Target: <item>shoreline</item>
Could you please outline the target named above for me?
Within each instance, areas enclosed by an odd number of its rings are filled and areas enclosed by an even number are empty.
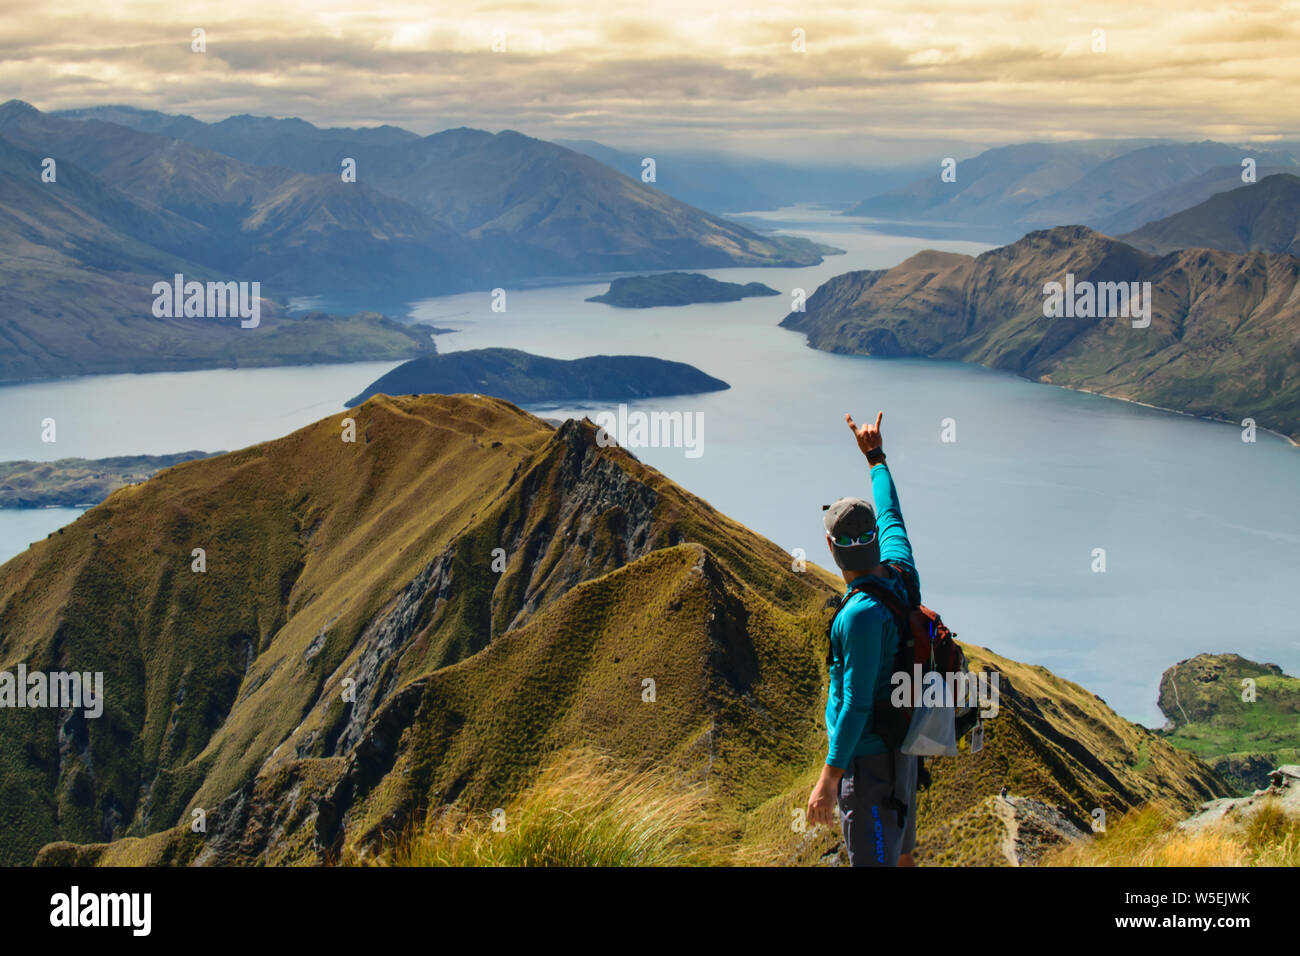
[[[1051,385],[1072,391],[1098,396],[1168,413],[1179,415],[1197,420],[1229,425],[1240,428],[1239,423],[1229,419],[1197,414],[1170,408],[1106,393],[1106,392],[1036,379],[1038,383]],[[1293,448],[1300,448],[1300,442],[1285,433],[1257,424],[1256,429],[1276,436],[1284,440]]]

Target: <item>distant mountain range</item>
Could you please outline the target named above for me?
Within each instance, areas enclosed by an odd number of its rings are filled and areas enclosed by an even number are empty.
[[[343,183],[338,175],[310,175],[245,163],[184,141],[96,120],[75,121],[44,114],[21,102],[11,101],[0,107],[0,139],[72,167],[60,178],[93,176],[97,183],[131,199],[139,213],[131,220],[136,236],[150,236],[150,245],[204,267],[216,276],[260,281],[269,298],[313,293],[415,293],[420,290],[455,291],[470,287],[464,275],[475,270],[476,250],[454,231],[364,183]],[[60,183],[41,183],[38,165],[15,186],[56,193]],[[110,216],[110,226],[122,220]]]
[[[518,403],[606,400],[621,401],[651,397],[711,392],[727,389],[729,385],[688,364],[641,356],[592,356],[571,360],[556,359],[505,348],[488,348],[439,354],[409,361],[388,372],[347,402],[348,407],[359,405],[374,395],[484,393]]]
[[[373,851],[428,812],[451,806],[485,814],[528,786],[558,753],[580,743],[621,765],[708,787],[714,819],[759,862],[816,864],[834,853],[838,836],[827,827],[800,833],[790,826],[825,758],[822,633],[840,583],[815,565],[792,571],[791,556],[616,447],[601,447],[591,422],[568,421],[557,430],[495,397],[379,397],[271,442],[168,469],[141,485],[121,489],[63,530],[0,567],[0,670],[102,672],[102,716],[49,707],[6,708],[0,727],[0,787],[6,795],[0,863],[313,864]],[[919,797],[922,864],[1007,863],[1007,823],[991,808],[1004,782],[1077,834],[1097,806],[1114,816],[1156,798],[1188,812],[1228,787],[1197,759],[1118,716],[1082,687],[971,646],[974,667],[1000,676],[1000,714],[989,721],[983,753],[930,761],[934,784]],[[356,442],[340,441],[342,418],[356,419]]]
[[[1239,423],[1245,418],[1300,440],[1300,269],[1300,260],[1290,255],[1255,252],[1243,255],[1192,247],[1158,257],[1078,225],[1037,232],[976,257],[933,251],[921,252],[892,269],[852,272],[829,279],[807,300],[806,311],[789,313],[781,325],[807,333],[809,345],[830,351],[888,356],[925,356],[975,362],[1033,379]],[[1045,317],[1050,282],[1088,292],[1098,305],[1088,317]],[[1101,283],[1124,283],[1123,292],[1150,282],[1149,327],[1133,327],[1143,319],[1114,315],[1119,289]]]
[[[338,182],[343,159],[356,160],[357,183],[414,209],[468,241],[479,266],[473,272],[479,286],[522,277],[692,266],[698,268],[732,265],[806,265],[818,263],[825,248],[803,239],[766,237],[672,198],[666,193],[573,150],[508,130],[495,134],[463,127],[423,137],[391,126],[366,129],[320,129],[299,119],[238,116],[210,125],[191,118],[109,106],[60,114],[83,120],[101,119],[143,130],[151,130],[258,167],[280,167]]]
[[[1277,171],[1300,170],[1300,158],[1289,149],[1268,150],[1215,142],[1181,143],[1153,140],[1107,140],[1024,144],[995,148],[957,163],[955,182],[942,182],[937,160],[932,174],[858,203],[847,214],[888,219],[984,226],[1005,241],[1029,231],[1061,225],[1082,224],[1112,235],[1128,232],[1151,220],[1166,217],[1218,193],[1242,185],[1242,159],[1254,159],[1258,178]]]
[[[613,148],[592,140],[556,139],[552,144],[587,156],[637,182],[642,180],[644,159],[655,159],[653,188],[697,208],[719,214],[772,209],[795,203],[846,204],[846,196],[860,196],[910,182],[922,173],[917,164],[865,163],[793,163],[756,159],[727,153],[653,148],[637,151]],[[343,156],[384,164],[386,151],[408,149],[418,152],[421,135],[398,127],[320,128],[299,119],[278,119],[240,115],[211,124],[189,117],[123,106],[104,106],[58,111],[51,115],[78,120],[99,120],[183,140],[258,166],[282,166],[307,173],[336,174]]]
[[[302,121],[236,117],[219,124],[113,107],[52,116],[17,100],[0,105],[0,342],[0,382],[89,373],[408,358],[430,350],[426,331],[405,328],[376,316],[361,323],[321,315],[309,326],[287,317],[283,304],[300,295],[386,307],[420,296],[494,287],[530,277],[655,268],[814,264],[831,248],[797,238],[764,235],[698,210],[567,149],[511,132],[453,130],[423,138],[387,126],[372,130],[320,130]],[[266,321],[254,332],[201,317],[156,319],[150,312],[153,284],[179,273],[194,281],[259,282]],[[357,160],[357,182],[342,181],[342,159]],[[42,181],[46,158],[55,161],[53,181]]]

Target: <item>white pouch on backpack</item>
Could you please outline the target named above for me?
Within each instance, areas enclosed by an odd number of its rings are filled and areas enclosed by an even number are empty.
[[[958,755],[955,725],[956,708],[952,706],[922,706],[914,709],[901,749],[904,754],[924,756]]]

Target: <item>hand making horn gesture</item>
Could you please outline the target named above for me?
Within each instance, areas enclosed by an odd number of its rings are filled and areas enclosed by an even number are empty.
[[[864,455],[882,446],[882,439],[880,427],[883,416],[883,411],[879,411],[875,423],[861,426],[857,426],[849,413],[844,416],[849,427],[854,434],[859,448]]]

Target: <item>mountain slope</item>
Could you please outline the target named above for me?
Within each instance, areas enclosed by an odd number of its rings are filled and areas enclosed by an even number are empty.
[[[1160,254],[1186,248],[1211,248],[1239,254],[1258,251],[1300,255],[1300,176],[1279,173],[1213,196],[1199,204],[1163,219],[1148,223],[1120,238],[1131,245],[1149,252]]]
[[[1300,290],[1300,258],[1260,253],[1240,255],[1195,248],[1158,258],[1080,226],[1031,233],[1017,242],[973,257],[925,250],[890,270],[852,272],[829,279],[808,300],[805,312],[788,314],[781,325],[807,333],[809,345],[830,351],[888,356],[912,355],[975,362],[1034,379],[1195,414],[1238,421],[1248,416],[1261,425],[1300,439]],[[1128,318],[1044,318],[1045,283],[1065,283],[1068,273],[1080,282],[1151,282],[1151,326],[1135,329]]]
[[[367,163],[368,175],[376,188],[402,197],[469,238],[489,240],[502,266],[524,275],[621,271],[682,267],[706,268],[727,265],[812,265],[830,249],[804,239],[765,236],[689,206],[648,185],[614,171],[588,156],[509,130],[494,134],[476,130],[455,128],[376,155]]]
[[[1237,163],[1226,166],[1213,168],[1193,178],[1153,194],[1126,208],[1105,216],[1084,221],[1092,228],[1107,235],[1120,237],[1156,220],[1163,219],[1199,204],[1217,194],[1237,188],[1242,185],[1242,167]],[[1278,174],[1291,174],[1296,172],[1295,166],[1266,164],[1257,166],[1256,173],[1259,180]]]
[[[292,321],[263,291],[260,326],[243,330],[238,320],[185,317],[157,318],[152,313],[154,282],[172,282],[176,272],[196,281],[228,279],[221,271],[165,251],[162,247],[201,250],[209,235],[194,222],[106,184],[75,162],[60,160],[55,183],[40,180],[42,154],[0,139],[0,327],[0,383],[83,374],[259,366],[308,362],[404,359],[432,350],[426,333],[371,313],[345,318],[317,314]]]
[[[824,755],[822,629],[835,581],[816,567],[795,574],[788,555],[615,447],[600,448],[592,424],[569,422],[557,430],[497,399],[426,395],[407,399],[378,398],[277,441],[176,467],[116,493],[65,530],[0,567],[0,666],[103,671],[106,705],[99,720],[48,710],[10,710],[0,730],[0,815],[5,863],[54,862],[311,862],[366,850],[426,809],[453,803],[485,811],[526,787],[555,754],[578,744],[707,788],[718,810],[774,857],[797,857],[806,840],[788,825]],[[1074,807],[1126,807],[1157,792],[1189,808],[1224,788],[1196,759],[1152,740],[1082,691],[1039,671],[984,655],[1012,681],[1003,713],[991,726],[989,781],[1013,772],[1031,790]],[[965,764],[937,774],[933,813],[958,813],[986,800],[984,772]],[[935,830],[928,851],[938,860],[967,842]],[[195,547],[206,548],[206,572],[190,570]],[[344,418],[355,418],[356,442],[342,442]],[[206,812],[206,833],[189,828],[198,809]]]
[[[6,787],[28,789],[6,812],[23,816],[19,830],[39,844],[64,834],[84,841],[149,831],[176,823],[188,803],[211,809],[262,771],[305,757],[342,765],[373,739],[376,721],[393,720],[413,691],[393,697],[408,682],[470,657],[581,583],[681,540],[707,541],[774,605],[778,632],[802,649],[805,637],[779,621],[822,605],[825,589],[787,571],[787,558],[772,544],[755,549],[746,532],[615,448],[597,449],[593,430],[572,425],[559,432],[499,401],[432,397],[416,400],[375,399],[357,411],[357,443],[340,442],[339,416],[274,443],[168,470],[147,483],[118,492],[51,541],[43,542],[0,569],[0,628],[4,659],[76,661],[84,669],[104,671],[108,702],[104,718],[82,723],[86,755],[59,752],[53,719],[10,723],[0,750]],[[606,613],[573,595],[560,618]],[[345,675],[356,679],[356,705],[344,706],[337,691]],[[190,572],[191,547],[207,547],[208,571]],[[506,571],[491,572],[492,548],[506,548]],[[687,664],[663,662],[661,683]],[[798,664],[815,684],[815,656]],[[643,632],[647,621],[632,616],[628,632]],[[5,846],[9,854],[36,850],[30,843]],[[53,791],[41,791],[48,772],[60,781]],[[816,728],[811,710],[802,727]]]

